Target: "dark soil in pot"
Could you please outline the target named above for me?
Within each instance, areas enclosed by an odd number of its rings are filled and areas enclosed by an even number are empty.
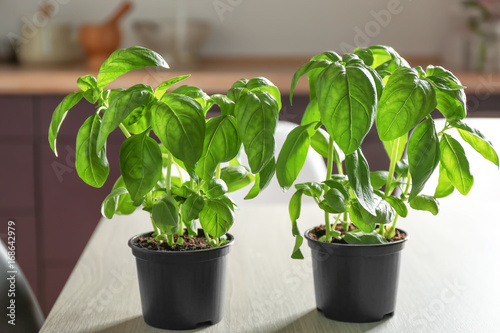
[[[400,255],[408,236],[406,232],[398,229],[396,234],[397,238],[386,244],[374,245],[357,245],[342,243],[330,243],[320,242],[316,240],[324,234],[324,225],[307,230],[305,236],[312,251],[313,270],[316,300],[317,308],[328,318],[341,321],[352,322],[369,322],[378,321],[395,311],[400,262]]]
[[[139,285],[144,321],[151,326],[164,329],[190,329],[209,324],[214,324],[222,320],[223,316],[227,265],[227,256],[234,241],[233,235],[227,234],[228,242],[216,248],[212,248],[203,240],[194,238],[186,244],[169,249],[165,249],[163,244],[159,246],[146,242],[151,233],[146,233],[130,238],[129,244],[136,259]],[[157,248],[156,249],[142,248],[140,244]],[[200,245],[203,248],[195,250],[188,248]],[[200,232],[198,238],[204,238]]]

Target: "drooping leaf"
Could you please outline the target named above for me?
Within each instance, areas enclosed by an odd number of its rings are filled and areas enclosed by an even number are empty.
[[[69,110],[73,107],[82,99],[83,95],[83,91],[76,91],[66,96],[59,104],[54,111],[52,117],[49,129],[48,138],[49,144],[52,150],[57,157],[58,155],[56,145],[57,135],[61,125],[65,118]]]
[[[323,69],[332,63],[331,62],[331,61],[323,59],[318,59],[316,60],[312,60],[305,64],[295,72],[291,82],[290,95],[290,102],[292,105],[292,101],[293,93],[295,89],[299,79],[305,74],[315,69]]]
[[[330,135],[347,156],[359,148],[364,138],[372,126],[377,106],[378,99],[375,84],[371,75],[361,64],[355,64],[344,66],[339,63],[333,63],[324,69],[318,77],[316,81],[316,90],[322,121]]]
[[[178,83],[184,80],[189,77],[190,77],[190,74],[186,75],[184,75],[175,77],[163,82],[155,88],[154,95],[156,99],[161,99],[162,97],[169,88]]]
[[[217,238],[225,235],[232,225],[233,223],[233,213],[232,211],[224,199],[218,198],[216,199],[209,199],[205,202],[205,206],[199,215],[199,220],[202,227],[211,237]]]
[[[274,135],[276,130],[279,109],[276,101],[268,92],[256,90],[242,95],[236,103],[234,111],[238,128],[245,151],[247,155],[250,168],[254,174],[261,171],[274,155],[275,143]]]
[[[451,125],[457,129],[462,138],[486,159],[499,166],[499,158],[497,153],[494,148],[492,143],[484,137],[484,136],[479,130],[472,128],[468,125],[460,121],[452,122]]]
[[[292,234],[295,238],[295,243],[293,251],[291,257],[294,259],[304,259],[303,255],[300,249],[303,241],[303,237],[300,232],[298,228],[297,221],[300,216],[301,209],[301,205],[302,191],[298,190],[292,197],[289,203],[289,213],[292,225]]]
[[[473,184],[474,179],[470,172],[468,160],[462,147],[459,142],[447,134],[443,134],[440,143],[440,161],[444,168],[446,169],[448,177],[454,186],[462,195],[466,195],[470,190]]]
[[[146,105],[152,101],[153,97],[151,88],[141,84],[139,84],[120,92],[111,100],[109,107],[105,112],[103,116],[101,128],[97,140],[96,150],[99,151],[104,145],[109,135],[135,110],[139,107]]]
[[[418,195],[410,201],[410,205],[413,209],[420,210],[428,211],[432,213],[433,215],[437,215],[439,211],[439,206],[437,201],[434,197],[425,195]]]
[[[96,143],[101,124],[101,120],[98,114],[94,114],[86,120],[79,130],[77,135],[76,146],[76,152],[75,167],[80,178],[86,183],[94,187],[101,187],[105,182],[109,174],[109,166],[106,155],[106,146],[104,146],[98,151],[96,151]]]
[[[292,130],[288,135],[279,154],[276,166],[276,174],[280,186],[286,190],[293,184],[304,164],[306,159],[309,147],[310,141],[308,130],[308,128],[314,124],[305,125],[299,126]]]
[[[133,202],[127,190],[126,193],[121,194],[118,198],[118,201],[115,213],[119,215],[127,215],[133,213],[137,208],[137,206],[133,204]],[[122,176],[120,176],[115,183],[113,187],[113,190],[120,187],[126,188],[126,186]]]
[[[385,199],[394,209],[398,215],[399,214],[402,217],[406,217],[408,213],[408,211],[407,207],[404,202],[400,199],[396,197],[390,196],[386,196]]]
[[[122,187],[118,187],[118,188],[113,189],[110,194],[106,197],[102,203],[101,208],[101,214],[107,218],[110,219],[113,217],[117,209],[118,203],[118,199],[119,197],[127,192],[126,188]]]
[[[367,210],[370,214],[375,215],[376,213],[375,206],[376,208],[376,202],[373,195],[373,190],[370,179],[370,173],[368,163],[360,150],[359,149],[346,157],[345,165],[351,188],[356,196],[360,205]]]
[[[412,179],[412,188],[409,197],[410,201],[418,194],[422,191],[426,183],[439,163],[440,156],[439,141],[433,120],[429,118],[424,121],[416,127],[409,141],[408,148],[408,155],[409,169]]]
[[[203,112],[198,104],[192,98],[182,95],[171,93],[164,95],[161,102],[155,103],[152,109],[153,130],[167,150],[171,152],[175,157],[184,162],[191,165],[195,165],[202,155],[205,137],[205,120]]]
[[[155,203],[152,208],[152,218],[156,226],[160,229],[161,233],[169,234],[170,235],[176,233],[178,230],[180,225],[179,222],[179,210],[177,202],[171,196],[166,196],[160,200]]]
[[[206,129],[202,157],[195,169],[197,174],[203,179],[210,179],[213,177],[217,164],[230,161],[232,159],[237,155],[240,149],[241,145],[235,118],[229,115],[211,118],[206,124]]]
[[[122,145],[119,156],[121,173],[127,189],[134,203],[138,203],[142,202],[143,198],[156,184],[162,175],[162,158],[161,151],[157,142],[148,136],[148,131],[145,131],[144,133],[132,136],[126,139]]]
[[[442,163],[439,166],[439,173],[438,184],[435,191],[434,196],[436,198],[442,198],[448,196],[453,192],[455,188],[449,179],[448,176],[447,172]]]
[[[425,117],[434,110],[437,104],[435,92],[430,83],[420,78],[417,70],[410,68],[403,67],[396,70],[390,77],[380,99],[376,117],[376,124],[379,136],[382,141],[387,141],[396,139],[406,133],[414,127]]]
[[[439,66],[433,66],[431,65],[426,68],[427,78],[433,85],[436,89],[437,109],[450,121],[455,121],[460,120],[466,117],[466,96],[463,87],[458,79],[449,71]]]
[[[307,183],[296,184],[295,187],[297,190],[301,190],[304,194],[313,197],[319,198],[323,192],[323,190],[321,184],[314,182],[305,182]]]
[[[263,190],[269,185],[275,173],[276,169],[276,164],[274,156],[269,162],[259,173],[255,175],[255,184],[249,192],[244,199],[246,200],[251,199],[255,197]]]
[[[165,61],[158,53],[140,46],[134,46],[129,48],[116,50],[109,57],[101,66],[97,78],[97,88],[105,88],[109,83],[118,77],[132,70],[153,66],[166,68],[170,68]]]

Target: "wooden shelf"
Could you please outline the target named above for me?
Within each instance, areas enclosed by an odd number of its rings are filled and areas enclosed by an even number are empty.
[[[150,69],[133,71],[117,79],[109,87],[127,87],[137,83],[142,83],[154,86],[168,79],[178,75],[191,74],[191,77],[184,81],[185,84],[198,86],[209,93],[225,93],[235,80],[242,78],[250,78],[258,76],[265,76],[281,89],[282,94],[288,94],[293,73],[307,60],[307,56],[302,58],[221,58],[204,60],[199,68],[190,70],[158,70]],[[91,73],[95,75],[97,71],[90,71],[82,66],[76,66],[64,69],[58,68],[33,69],[5,65],[0,67],[0,94],[9,95],[62,95],[77,90],[76,81],[78,77]],[[491,94],[500,94],[500,73],[455,72],[462,84],[468,87],[466,91],[470,94],[480,95]],[[439,59],[431,58],[414,58],[410,63],[414,65],[433,63],[439,63]],[[297,94],[308,94],[307,80],[301,79],[296,89]]]

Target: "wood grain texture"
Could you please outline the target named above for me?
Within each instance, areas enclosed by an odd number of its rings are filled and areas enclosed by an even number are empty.
[[[263,204],[253,205],[242,203],[231,232],[237,239],[229,256],[229,271],[224,318],[219,324],[192,331],[215,332],[478,332],[498,332],[497,317],[500,312],[500,263],[498,259],[500,247],[496,234],[499,222],[500,174],[495,166],[473,158],[472,169],[475,175],[475,185],[467,198],[455,193],[451,197],[440,200],[442,210],[436,217],[427,212],[412,211],[406,219],[400,219],[398,226],[411,234],[403,253],[397,307],[394,315],[380,322],[361,324],[336,322],[327,319],[315,309],[310,255],[307,245],[303,246],[305,260],[300,261],[290,259],[293,242],[286,203],[270,205]],[[146,325],[142,319],[134,260],[126,241],[133,235],[150,229],[147,213],[139,212],[132,215],[101,221],[44,325],[41,332],[162,332]],[[322,215],[312,202],[305,200],[299,223],[302,233],[306,228],[322,222]],[[500,147],[499,119],[470,121],[471,126],[481,128],[487,137]],[[432,182],[423,193],[433,194]]]

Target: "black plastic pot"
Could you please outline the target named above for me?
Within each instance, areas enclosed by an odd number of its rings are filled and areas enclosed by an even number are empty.
[[[131,238],[128,243],[136,260],[140,293],[144,320],[149,325],[157,328],[168,329],[190,329],[203,325],[219,323],[223,317],[225,288],[227,265],[227,256],[234,241],[234,236],[227,234],[229,242],[217,248],[192,251],[155,251],[141,248],[133,244],[136,238],[152,234],[146,233]]]
[[[395,309],[400,265],[400,255],[409,234],[399,229],[407,235],[404,240],[378,245],[361,245],[326,243],[313,239],[309,234],[312,229],[308,229],[305,234],[308,244],[312,251],[312,258],[315,293],[317,309],[330,319],[348,322],[368,322],[379,321],[388,315],[393,313]]]

